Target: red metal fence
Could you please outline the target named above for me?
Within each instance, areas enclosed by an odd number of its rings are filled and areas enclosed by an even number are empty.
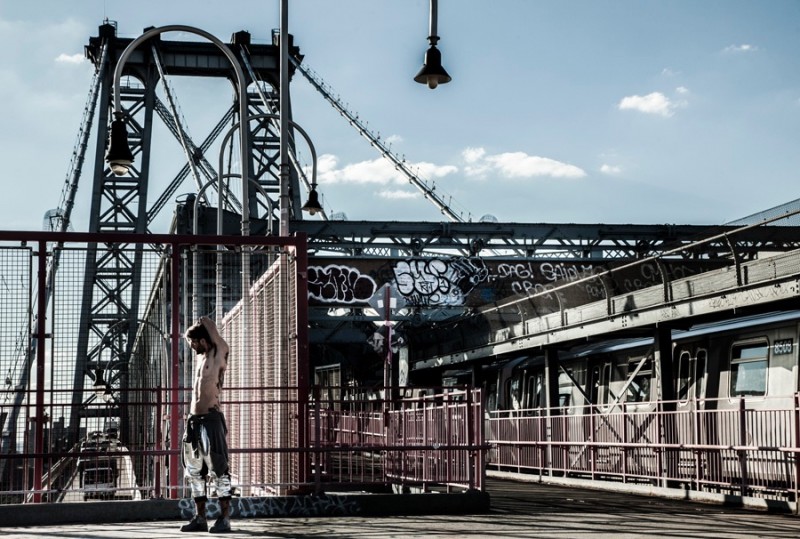
[[[679,488],[686,490],[717,493],[785,501],[796,501],[800,482],[800,440],[798,436],[800,421],[800,393],[792,399],[747,398],[698,400],[687,403],[667,402],[652,403],[644,410],[641,405],[616,407],[607,411],[598,407],[535,409],[488,413],[486,424],[486,441],[491,447],[487,457],[487,469],[517,472]]]
[[[324,393],[315,387],[304,407],[294,399],[298,388],[247,388],[248,400],[240,401],[233,396],[244,388],[223,391],[223,411],[227,417],[250,416],[251,437],[229,436],[232,478],[237,493],[253,496],[338,491],[386,492],[392,489],[435,491],[482,489],[485,446],[481,442],[482,405],[479,389],[390,401],[368,398],[334,402],[319,396]],[[177,483],[170,483],[170,469],[178,454],[157,426],[133,444],[124,433],[105,431],[89,432],[76,446],[64,447],[51,429],[45,431],[44,452],[16,451],[0,456],[6,471],[0,493],[0,503],[67,502],[98,499],[123,500],[187,497],[181,474]],[[282,407],[307,410],[307,418],[293,417],[289,428],[307,433],[306,445],[262,445],[263,431],[273,423],[265,417]],[[126,413],[132,417],[167,418],[176,403],[159,399],[161,389],[128,390]],[[304,461],[309,465],[302,479],[271,472],[282,464],[296,466]],[[68,412],[51,403],[59,400],[58,392],[45,391],[48,413],[63,414]],[[34,394],[29,396],[20,416],[32,423],[36,408]],[[262,392],[288,398],[279,402],[252,397]],[[109,405],[103,402],[90,405],[100,418]],[[38,464],[45,471],[39,485],[33,473]],[[26,444],[34,435],[33,429],[25,435]],[[176,407],[185,410],[188,402],[180,401]]]
[[[226,237],[222,246],[216,236],[0,232],[0,371],[5,381],[0,398],[0,503],[110,499],[178,498],[187,495],[179,455],[194,370],[194,357],[181,334],[200,314],[214,317],[232,349],[222,397],[228,428],[233,482],[241,495],[262,495],[350,488],[385,489],[392,485],[470,489],[482,487],[481,394],[463,390],[425,399],[388,401],[364,397],[352,388],[314,393],[309,383],[305,238]],[[124,264],[136,260],[135,266],[91,265],[100,242]],[[349,400],[327,398],[334,393]]]

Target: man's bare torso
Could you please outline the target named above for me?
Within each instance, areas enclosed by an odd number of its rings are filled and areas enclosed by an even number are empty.
[[[205,414],[212,410],[220,411],[220,394],[222,389],[227,361],[227,357],[219,357],[218,348],[212,348],[203,354],[198,355],[198,366],[194,381],[190,413],[194,415]]]

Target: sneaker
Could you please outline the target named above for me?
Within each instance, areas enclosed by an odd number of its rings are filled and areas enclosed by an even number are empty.
[[[221,517],[215,521],[214,525],[210,528],[209,533],[226,533],[231,531],[230,520],[226,517]]]
[[[180,529],[181,532],[208,532],[208,526],[207,521],[203,518],[195,515],[190,522],[182,526]]]

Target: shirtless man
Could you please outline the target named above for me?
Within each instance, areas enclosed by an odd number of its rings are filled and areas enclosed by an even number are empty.
[[[184,333],[185,340],[197,354],[197,370],[194,381],[189,417],[186,424],[182,457],[186,477],[189,481],[196,508],[196,514],[189,523],[181,527],[181,532],[201,532],[222,533],[231,531],[230,518],[231,483],[228,467],[228,452],[226,440],[227,429],[221,409],[220,398],[229,352],[228,345],[219,333],[215,324],[207,316],[201,318]],[[207,478],[214,482],[221,509],[221,514],[209,531],[205,511],[207,501],[206,486]]]

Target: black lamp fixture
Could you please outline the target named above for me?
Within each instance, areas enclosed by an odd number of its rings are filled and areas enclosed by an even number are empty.
[[[126,123],[122,118],[122,113],[115,112],[115,120],[112,121],[109,139],[109,143],[105,158],[114,174],[118,176],[126,174],[133,162],[133,155],[128,144],[127,127]]]
[[[104,397],[107,390],[106,384],[104,380],[104,369],[101,367],[97,367],[95,375],[95,380],[93,385],[93,389],[98,399],[103,398],[105,401]]]
[[[439,84],[443,84],[451,81],[452,79],[443,67],[441,61],[441,53],[436,46],[440,38],[437,34],[438,0],[430,0],[430,15],[429,40],[430,46],[425,55],[423,66],[414,78],[416,82],[427,85],[430,89],[435,89]]]
[[[302,206],[301,210],[307,212],[312,216],[319,212],[324,211],[319,201],[318,192],[317,194],[316,185],[312,185],[308,198],[307,202]]]

